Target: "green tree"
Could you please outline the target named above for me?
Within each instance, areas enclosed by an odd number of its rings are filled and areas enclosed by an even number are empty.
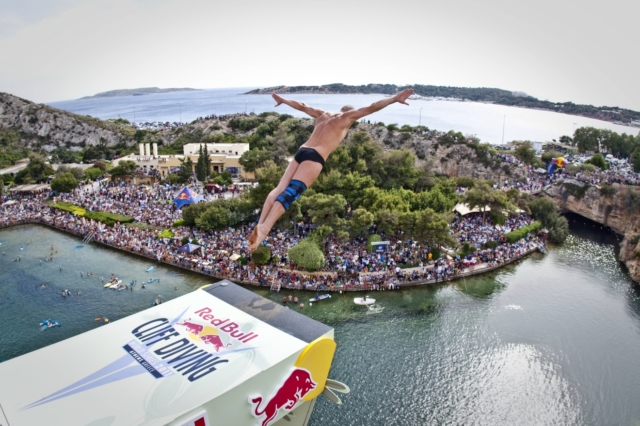
[[[537,157],[534,149],[531,142],[527,141],[518,146],[514,152],[514,155],[527,164],[532,165],[536,164]]]
[[[197,227],[204,230],[212,230],[223,229],[229,226],[230,222],[230,211],[223,206],[214,204],[209,206],[195,221]]]
[[[134,161],[128,160],[123,160],[118,163],[118,166],[114,167],[110,172],[111,175],[116,177],[121,176],[130,176],[134,174],[137,169],[137,165]]]
[[[574,137],[573,136],[574,143],[578,148],[580,152],[593,151],[598,151],[601,140],[602,135],[601,130],[593,127],[582,127],[575,130]]]
[[[260,246],[252,253],[251,257],[253,262],[258,265],[266,265],[271,257],[271,249],[266,246]]]
[[[630,160],[634,170],[635,171],[633,172],[640,173],[640,147],[635,149],[631,155]]]
[[[30,163],[22,170],[15,175],[14,182],[17,184],[37,183],[45,180],[50,176],[54,174],[54,171],[51,166],[47,163],[45,158],[41,155],[36,153],[29,153]]]
[[[302,198],[303,209],[311,219],[313,224],[331,226],[335,230],[343,230],[347,224],[344,218],[347,203],[343,196],[339,194],[333,195],[328,195],[321,193],[317,193],[311,196]]]
[[[248,151],[244,152],[238,161],[242,165],[245,170],[249,172],[253,172],[257,169],[264,166],[264,163],[270,158],[270,154],[263,150],[258,148],[255,148]]]
[[[513,211],[514,209],[507,196],[503,191],[493,190],[485,180],[477,183],[474,187],[465,193],[463,200],[469,207],[471,209],[478,208],[481,210],[483,217],[483,226],[486,222],[486,212],[489,211],[496,212],[496,214],[500,214],[504,211]]]
[[[383,232],[388,235],[394,235],[397,230],[399,212],[385,209],[377,211],[374,215],[377,226],[379,231]]]
[[[591,164],[603,170],[607,170],[609,167],[609,165],[604,158],[601,153],[597,153],[585,162],[585,164]]]
[[[0,179],[0,197],[3,197],[4,195],[4,180],[2,179]]]
[[[318,270],[324,266],[325,260],[324,254],[317,244],[308,238],[304,238],[300,243],[288,250],[289,259],[299,267],[312,272]]]
[[[287,132],[287,126],[282,123],[272,137],[267,135],[266,139],[270,146],[269,152],[271,160],[272,160],[279,166],[288,166],[288,159],[290,155],[290,150],[293,146],[295,138]]]
[[[273,161],[270,160],[265,163],[265,166],[256,170],[256,176],[259,184],[255,187],[251,187],[249,191],[249,197],[255,208],[261,208],[270,192],[276,188],[284,172],[283,168],[276,165]]]
[[[202,144],[199,147],[199,154],[197,162],[195,168],[196,179],[201,182],[205,181],[209,173],[206,162],[205,155]]]
[[[441,214],[436,213],[433,209],[428,208],[418,213],[415,225],[414,237],[419,240],[425,240],[431,245],[453,244],[450,234],[450,229],[448,223]]]
[[[70,192],[74,190],[78,186],[78,182],[71,172],[66,172],[54,178],[51,182],[51,189],[58,192]]]
[[[78,167],[73,167],[73,168],[66,166],[63,165],[58,167],[59,168],[55,171],[57,176],[67,172],[72,174],[75,178],[75,179],[79,181],[85,178],[85,174],[84,170]]]
[[[569,233],[569,227],[567,219],[561,215],[557,215],[555,219],[552,224],[548,227],[549,233],[549,240],[554,243],[559,244],[565,241]]]
[[[366,230],[372,226],[374,222],[374,215],[366,210],[367,209],[359,208],[353,211],[351,219],[349,221],[349,229],[352,235],[357,235],[362,232]]]
[[[371,174],[378,186],[387,189],[394,189],[401,188],[410,189],[414,187],[420,174],[419,170],[414,167],[415,157],[410,151],[402,150],[393,150],[386,153],[371,163],[369,167]]]
[[[199,217],[211,206],[211,203],[194,203],[182,208],[182,217],[184,221],[184,225],[192,227],[196,226],[196,222]]]
[[[180,159],[181,163],[180,168],[177,174],[179,178],[181,183],[186,183],[190,181],[193,173],[193,163],[190,157],[187,156],[185,159]]]
[[[365,189],[362,205],[363,207],[375,215],[379,211],[384,210],[400,212],[410,211],[410,203],[413,197],[413,193],[409,191],[401,189],[389,191],[382,190],[376,187],[373,187]]]

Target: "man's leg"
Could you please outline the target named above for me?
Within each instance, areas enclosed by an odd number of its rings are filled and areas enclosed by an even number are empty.
[[[275,223],[282,215],[285,211],[285,207],[279,202],[273,201],[270,211],[263,222],[258,224],[254,230],[256,239],[250,242],[250,248],[253,252],[265,239]],[[297,169],[287,185],[293,180],[297,180],[305,184],[308,188],[317,178],[322,170],[323,166],[318,163],[310,161],[305,161]]]
[[[299,164],[296,160],[292,160],[286,170],[277,187],[270,192],[264,203],[258,223],[259,226],[264,222],[270,213],[274,205],[276,198],[287,188],[298,168]],[[257,236],[258,226],[255,226],[249,238],[250,247],[256,246],[260,243],[255,243]]]

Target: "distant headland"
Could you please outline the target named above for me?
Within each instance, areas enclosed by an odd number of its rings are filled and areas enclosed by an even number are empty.
[[[169,88],[163,89],[156,87],[149,87],[145,88],[127,89],[122,89],[109,91],[98,93],[92,96],[88,96],[80,98],[81,99],[103,98],[110,97],[137,96],[160,93],[178,92],[185,91],[195,91],[203,89],[185,88]]]
[[[405,88],[412,87],[418,98],[427,98],[427,100],[445,99],[492,103],[503,105],[546,110],[597,119],[625,125],[640,126],[640,112],[616,107],[581,105],[570,102],[558,103],[545,100],[540,100],[523,92],[511,91],[494,88],[472,88],[424,85],[399,86],[391,84],[346,85],[338,83],[319,86],[278,86],[253,90],[244,94],[268,94],[274,91],[281,94],[288,93],[331,94],[381,94],[392,95]]]

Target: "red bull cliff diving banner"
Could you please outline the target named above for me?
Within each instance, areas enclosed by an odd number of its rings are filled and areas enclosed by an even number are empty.
[[[216,425],[272,425],[292,410],[317,397],[324,388],[335,349],[335,343],[330,336],[322,336],[309,344],[266,323],[202,290],[189,294],[80,335],[0,364],[0,425],[22,426],[41,425],[55,426],[90,425]]]

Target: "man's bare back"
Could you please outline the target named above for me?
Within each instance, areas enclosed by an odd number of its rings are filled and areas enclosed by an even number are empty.
[[[301,146],[315,149],[325,160],[340,144],[344,140],[353,121],[344,116],[344,112],[336,113],[325,112],[316,119],[314,130],[308,141]]]
[[[310,107],[303,103],[297,101],[286,99],[275,93],[271,95],[277,103],[276,107],[284,103],[289,106],[305,113],[316,119],[313,133],[287,168],[278,186],[272,190],[265,201],[260,218],[249,239],[249,247],[251,251],[256,250],[265,239],[275,223],[282,215],[289,206],[293,202],[316,180],[324,166],[324,162],[334,150],[335,151],[347,134],[351,126],[356,120],[380,110],[393,103],[397,102],[407,105],[406,100],[413,93],[413,89],[405,89],[394,96],[386,98],[360,109],[344,108],[340,113],[332,113]]]

